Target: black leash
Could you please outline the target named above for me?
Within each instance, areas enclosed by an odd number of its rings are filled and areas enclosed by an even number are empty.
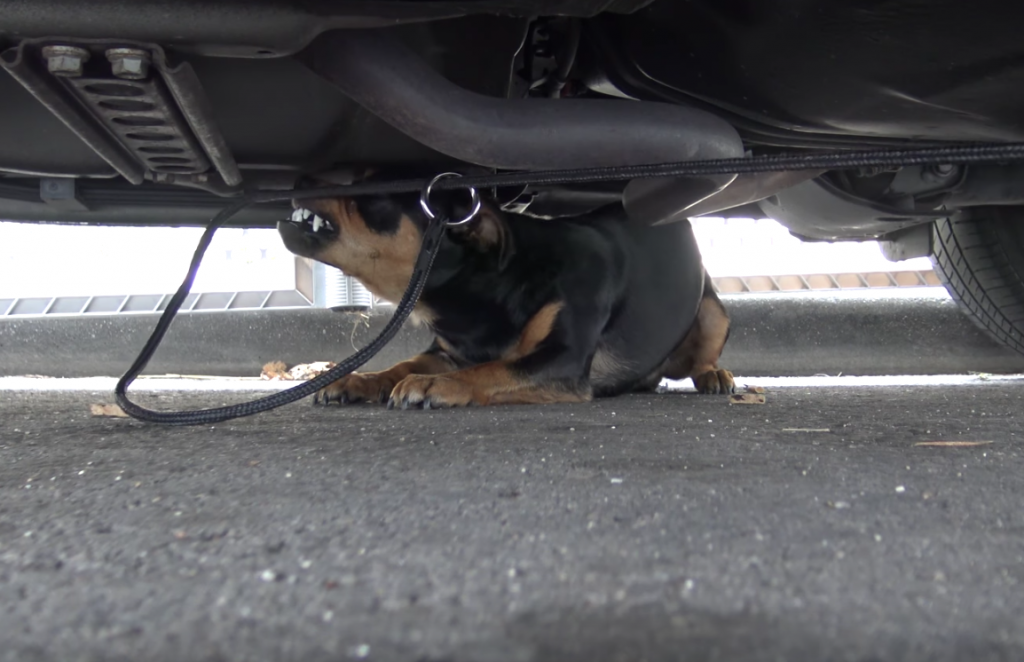
[[[454,178],[436,178],[429,182],[422,180],[402,180],[362,183],[286,192],[256,192],[233,203],[212,218],[199,242],[184,280],[172,298],[139,356],[118,382],[115,389],[116,401],[127,414],[140,420],[173,425],[209,424],[251,415],[291,403],[310,395],[357,369],[376,354],[391,340],[412,312],[421,294],[440,245],[448,220],[440,215],[433,217],[427,204],[424,208],[430,218],[409,284],[390,321],[372,342],[325,373],[294,387],[250,402],[203,410],[176,412],[159,412],[142,407],[128,400],[127,389],[148,364],[189,292],[204,255],[217,229],[251,204],[298,199],[421,192],[428,198],[430,189],[464,189],[618,181],[641,178],[753,173],[775,171],[824,170],[940,164],[966,164],[1024,160],[1024,143],[1009,143],[892,150],[772,155],[743,158],[677,162],[660,164],[492,174]]]
[[[424,234],[422,248],[417,259],[410,282],[390,321],[373,341],[326,372],[308,381],[283,391],[245,403],[195,411],[163,412],[146,409],[130,401],[127,396],[127,388],[146,366],[170,325],[176,312],[188,294],[203,255],[217,227],[247,205],[236,204],[221,213],[206,230],[196,250],[188,274],[169,304],[139,356],[118,382],[115,389],[116,401],[128,415],[144,421],[174,425],[194,425],[214,423],[251,415],[289,404],[312,394],[357,369],[379,352],[395,335],[412,312],[421,294],[439,247],[447,224],[441,215],[430,221]]]

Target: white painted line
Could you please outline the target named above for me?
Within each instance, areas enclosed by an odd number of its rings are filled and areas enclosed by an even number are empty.
[[[760,386],[770,389],[825,387],[918,386],[953,386],[1024,383],[1024,375],[967,374],[961,375],[848,376],[764,377],[735,377],[739,386]],[[145,377],[135,381],[130,390],[134,392],[179,391],[278,391],[302,383],[297,381],[268,381],[257,378],[230,378],[226,377],[188,378]],[[0,377],[0,391],[113,391],[118,378],[110,377],[68,378],[23,377]],[[665,380],[662,384],[668,392],[693,392],[690,382]]]
[[[745,386],[759,386],[772,389],[826,387],[869,387],[900,386],[952,386],[1024,383],[1024,375],[1019,374],[1011,375],[968,374],[964,375],[902,375],[870,376],[824,375],[789,377],[735,377],[738,390]],[[662,385],[669,392],[685,392],[694,390],[688,380],[665,380]]]
[[[129,389],[129,392],[184,391],[277,391],[302,383],[297,381],[269,381],[256,378],[147,378],[139,378]],[[107,391],[112,394],[118,378],[112,377],[68,378],[28,377],[0,377],[0,391]]]

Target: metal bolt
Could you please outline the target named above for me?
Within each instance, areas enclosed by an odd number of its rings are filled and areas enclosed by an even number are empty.
[[[130,80],[144,80],[148,75],[151,58],[148,52],[140,49],[128,48],[113,48],[107,50],[105,54],[112,67],[112,72],[115,77]]]
[[[48,71],[55,76],[72,77],[82,76],[83,64],[90,59],[90,53],[85,49],[76,46],[56,45],[58,46],[43,46],[42,53],[47,62]]]

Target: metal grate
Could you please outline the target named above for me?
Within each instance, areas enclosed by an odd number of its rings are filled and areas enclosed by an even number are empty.
[[[125,80],[113,78],[76,77],[62,79],[91,110],[93,116],[100,120],[150,171],[164,173],[198,174],[209,171],[210,164],[161,81],[156,76],[146,80]]]
[[[33,297],[0,299],[0,317],[110,314],[130,314],[162,312],[173,295],[169,294],[134,294],[129,295],[74,296],[58,297]],[[180,311],[206,311],[255,310],[289,308],[308,308],[312,303],[297,290],[271,290],[263,291],[192,293],[185,299]]]
[[[712,279],[717,292],[724,294],[781,291],[806,291],[897,288],[942,286],[937,276],[932,270],[906,271],[794,275],[768,276],[726,277]]]

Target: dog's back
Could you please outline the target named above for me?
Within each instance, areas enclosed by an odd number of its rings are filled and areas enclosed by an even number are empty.
[[[514,276],[522,281],[531,280],[529,264],[545,263],[545,276],[550,279],[555,272],[561,296],[585,307],[586,302],[602,298],[610,298],[612,313],[599,330],[598,342],[589,375],[596,396],[604,396],[631,390],[649,378],[681,342],[694,323],[704,290],[704,272],[699,251],[690,224],[685,221],[654,227],[631,223],[620,206],[610,206],[583,217],[569,220],[541,221],[525,217],[509,218],[509,226],[517,244],[517,255],[525,266]]]

